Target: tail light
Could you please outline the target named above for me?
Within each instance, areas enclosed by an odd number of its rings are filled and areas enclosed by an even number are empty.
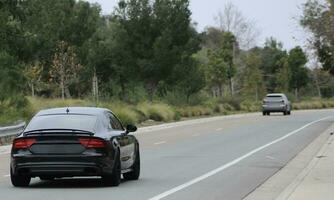
[[[36,139],[32,138],[18,138],[20,139],[15,139],[13,143],[13,149],[27,149],[31,147],[35,142],[36,144]]]
[[[87,148],[102,148],[106,147],[106,145],[105,141],[97,138],[79,138],[79,142],[82,143],[80,144]]]

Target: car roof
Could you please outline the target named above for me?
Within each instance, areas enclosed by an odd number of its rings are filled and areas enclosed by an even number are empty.
[[[271,93],[266,95],[267,97],[274,96],[285,96],[285,94],[281,93]]]
[[[59,107],[61,108],[56,108],[46,109],[39,111],[36,115],[36,116],[47,115],[68,114],[91,115],[96,115],[94,116],[100,115],[104,113],[109,110],[105,108],[93,107]]]

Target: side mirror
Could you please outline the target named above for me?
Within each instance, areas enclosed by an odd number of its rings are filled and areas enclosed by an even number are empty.
[[[137,127],[133,125],[127,125],[126,128],[126,133],[134,132],[137,131]]]

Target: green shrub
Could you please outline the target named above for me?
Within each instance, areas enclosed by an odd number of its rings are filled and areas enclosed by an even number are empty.
[[[165,104],[161,103],[149,103],[145,102],[138,105],[136,108],[139,113],[147,119],[151,119],[157,121],[170,121],[175,119],[175,113],[173,109],[169,106]]]
[[[259,102],[247,101],[243,101],[245,102],[242,102],[240,106],[242,111],[253,112],[260,111],[261,105],[261,103]]]
[[[119,102],[116,102],[112,103],[101,103],[101,106],[105,108],[109,109],[120,119],[123,124],[123,125],[134,124],[138,123],[140,118],[138,114],[135,110],[133,106],[129,105]]]
[[[148,110],[150,120],[151,119],[157,121],[165,121],[165,122],[169,121],[174,120],[175,114],[171,107],[167,106],[169,105],[161,104],[153,104]]]

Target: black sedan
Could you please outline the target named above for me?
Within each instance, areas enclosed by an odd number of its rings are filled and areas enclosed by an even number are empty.
[[[118,186],[121,181],[121,173],[125,180],[138,180],[140,173],[140,164],[139,143],[135,137],[128,134],[137,130],[136,126],[128,125],[125,129],[119,120],[110,110],[101,108],[79,107],[71,107],[67,108],[59,108],[43,110],[35,115],[22,133],[17,136],[12,145],[10,171],[12,185],[19,187],[28,186],[32,178],[38,177],[42,180],[52,180],[56,178],[82,176],[101,176],[104,183],[111,186]]]

